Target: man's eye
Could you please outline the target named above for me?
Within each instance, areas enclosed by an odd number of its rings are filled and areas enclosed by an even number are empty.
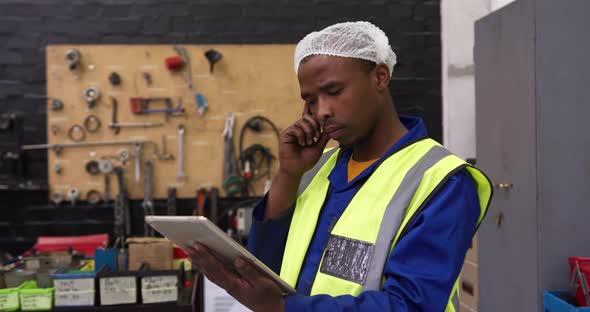
[[[307,105],[310,107],[314,106],[316,103],[316,101],[314,100],[309,100],[311,101],[307,101],[306,104]]]
[[[336,96],[340,94],[342,91],[341,87],[340,89],[329,90],[328,93],[328,95],[332,96]]]

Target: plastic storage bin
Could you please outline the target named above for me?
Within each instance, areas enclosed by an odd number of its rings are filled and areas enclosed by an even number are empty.
[[[543,291],[543,312],[590,312],[590,307],[577,307],[563,299],[568,298],[575,301],[574,295],[569,291]]]
[[[27,287],[23,287],[19,289],[19,294],[21,309],[21,311],[49,311],[53,309],[53,298],[54,288],[37,288],[37,283],[34,281],[29,281]]]

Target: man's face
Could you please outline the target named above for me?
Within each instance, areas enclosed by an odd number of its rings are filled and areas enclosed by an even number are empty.
[[[356,59],[331,56],[315,55],[299,65],[298,76],[301,92],[301,96],[313,117],[320,121],[324,131],[333,139],[345,146],[349,146],[361,140],[369,134],[375,124],[379,113],[378,104],[378,93],[372,78],[373,72],[367,72]]]

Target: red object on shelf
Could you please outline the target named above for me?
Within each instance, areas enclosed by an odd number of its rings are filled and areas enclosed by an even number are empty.
[[[109,238],[108,234],[96,234],[98,235],[78,236],[67,236],[61,237],[43,236],[38,238],[34,248],[37,252],[47,252],[68,251],[70,247],[75,251],[77,251],[89,257],[93,256],[97,248],[104,247],[107,245]]]
[[[569,257],[568,260],[570,268],[570,275],[572,283],[572,288],[575,288],[575,295],[577,304],[582,307],[590,306],[590,287],[590,257]],[[577,271],[576,264],[579,269],[579,274]]]
[[[174,57],[169,57],[165,59],[166,66],[168,70],[174,71],[179,70],[184,66],[184,62],[182,58],[178,56],[172,56]]]

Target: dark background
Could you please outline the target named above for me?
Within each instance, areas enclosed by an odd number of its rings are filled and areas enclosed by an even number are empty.
[[[385,31],[398,58],[391,87],[395,102],[400,112],[424,117],[432,138],[442,141],[440,1],[400,0],[341,0],[337,1],[269,0],[210,0],[192,1],[132,0],[72,1],[40,0],[19,1],[5,0],[0,2],[0,113],[13,112],[24,116],[24,144],[44,143],[46,138],[45,61],[45,46],[49,44],[68,43],[77,44],[189,44],[218,43],[237,44],[276,43],[295,44],[306,34],[338,22],[364,20],[372,22]],[[18,251],[30,247],[38,235],[76,235],[112,231],[112,209],[101,207],[69,207],[67,203],[59,207],[47,204],[47,160],[45,150],[25,153],[23,179],[0,177],[0,209],[0,250]],[[183,200],[180,204],[187,213],[195,201]],[[141,230],[141,220],[138,213],[135,228]],[[7,172],[5,161],[0,168]],[[24,180],[33,182],[23,186]]]

